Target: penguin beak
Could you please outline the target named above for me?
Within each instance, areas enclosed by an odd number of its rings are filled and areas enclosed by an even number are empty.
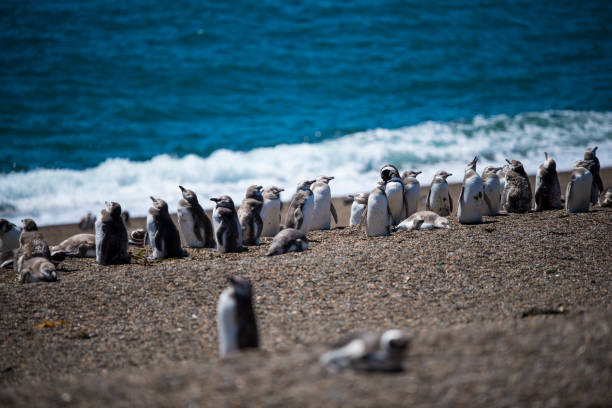
[[[278,189],[279,193],[280,192],[286,191],[285,190],[281,188],[282,189]]]
[[[180,185],[179,186],[180,189],[183,193],[185,191],[184,187]]]
[[[416,171],[415,173],[415,177],[416,176],[422,173],[422,171]]]
[[[507,159],[505,159],[508,164],[512,164],[510,160],[506,158]]]
[[[220,199],[218,198],[210,198],[211,201],[216,202],[216,203],[220,201]]]
[[[263,187],[261,186],[257,186],[257,190],[262,191],[263,189]]]
[[[547,152],[544,152],[545,156],[545,159],[548,160],[549,156]]]
[[[152,196],[150,196],[150,199],[154,202],[155,202],[155,198]]]

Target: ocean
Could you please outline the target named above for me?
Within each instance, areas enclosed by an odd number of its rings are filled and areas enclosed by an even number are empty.
[[[439,168],[452,172],[451,182],[461,182],[464,165],[476,155],[480,157],[479,170],[490,164],[503,164],[505,157],[521,160],[529,173],[534,174],[546,151],[554,156],[559,170],[570,170],[586,147],[596,145],[602,166],[612,166],[612,2],[455,1],[427,2],[405,1],[300,2],[194,1],[7,1],[0,3],[1,32],[0,119],[0,216],[15,222],[30,216],[42,225],[76,222],[87,210],[97,214],[107,200],[117,201],[134,216],[145,215],[152,196],[164,198],[175,212],[182,184],[196,192],[205,208],[212,206],[208,198],[228,193],[239,204],[249,184],[277,185],[286,189],[281,198],[289,200],[298,181],[323,174],[337,177],[330,185],[335,196],[372,190],[382,165],[394,162],[399,168],[424,171],[419,180],[426,186]]]

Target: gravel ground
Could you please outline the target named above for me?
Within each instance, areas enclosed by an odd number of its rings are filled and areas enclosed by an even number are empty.
[[[240,254],[218,254],[208,249],[189,250],[190,258],[149,263],[134,258],[131,265],[100,267],[91,259],[69,259],[60,266],[58,283],[16,285],[13,271],[0,271],[0,344],[0,406],[55,406],[64,404],[82,406],[184,406],[188,405],[357,406],[434,405],[457,406],[607,406],[612,400],[612,290],[611,265],[612,210],[597,208],[588,213],[568,216],[562,211],[486,217],[483,225],[463,226],[450,216],[451,230],[396,232],[390,237],[366,238],[363,230],[353,226],[308,233],[312,241],[308,252],[271,257],[263,256],[271,239]],[[403,374],[391,375],[352,373],[330,374],[316,362],[324,347],[353,331],[368,328],[386,329],[403,328],[415,337]],[[252,279],[263,350],[239,354],[224,360],[218,358],[215,312],[217,298],[232,274]],[[68,231],[56,228],[43,231],[51,244],[61,239],[51,231]],[[338,201],[341,219],[347,219],[347,209]]]

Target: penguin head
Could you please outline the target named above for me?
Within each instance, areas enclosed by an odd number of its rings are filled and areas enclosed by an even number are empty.
[[[490,176],[496,175],[498,171],[502,169],[502,167],[487,166],[483,171],[482,175],[485,176],[485,175]]]
[[[467,164],[465,168],[465,171],[473,170],[476,171],[476,165],[478,161],[478,156],[475,156],[472,161]]]
[[[168,211],[168,206],[166,202],[163,199],[159,198],[155,198],[151,196],[152,203],[154,208],[155,208],[161,212],[163,212],[167,213]]]
[[[252,198],[261,201],[263,201],[263,197],[262,193],[263,187],[259,185],[252,185],[247,188],[245,198]]]
[[[397,167],[391,164],[386,164],[381,168],[380,175],[381,179],[386,182],[393,178],[398,177],[400,176],[399,169],[398,171]]]
[[[310,190],[310,186],[317,180],[302,180],[304,181],[300,181],[297,186],[297,191],[303,190],[304,191]]]
[[[221,207],[228,208],[232,210],[236,210],[235,209],[234,203],[230,196],[225,195],[223,195],[217,198],[211,198],[210,200],[215,202],[216,203],[216,207]]]
[[[556,163],[552,156],[550,155],[546,152],[545,153],[544,151],[546,160],[545,161],[543,164],[544,167],[550,170],[556,170]]]
[[[410,345],[412,339],[407,334],[400,330],[396,329],[388,330],[383,333],[380,338],[380,349],[389,357],[396,360],[402,360]]]
[[[26,218],[21,220],[23,225],[23,230],[28,231],[37,231],[38,229],[37,225],[33,219],[29,218]]]
[[[524,174],[525,172],[523,165],[520,161],[516,160],[512,160],[506,159],[508,166],[509,170],[515,171],[516,172],[520,174]]]
[[[114,219],[120,218],[121,216],[121,206],[116,202],[115,202],[109,201],[111,202],[105,202],[106,208],[107,213]]]
[[[39,278],[43,281],[55,281],[57,280],[57,276],[55,267],[51,262],[47,262],[41,267],[40,272],[41,276]]]
[[[596,151],[598,148],[598,146],[587,148],[584,154],[584,160],[594,160],[596,157]]]
[[[280,198],[280,192],[284,191],[284,189],[276,187],[277,186],[271,186],[264,189],[263,194],[264,198],[265,198],[269,200],[275,200]]]
[[[188,202],[192,204],[194,204],[198,203],[198,200],[196,194],[191,190],[187,189],[182,186],[179,185],[183,198]]]
[[[452,173],[449,173],[444,170],[440,170],[435,173],[434,179],[439,178],[443,180],[445,180],[450,176],[452,176]]]
[[[327,184],[332,180],[335,178],[332,176],[319,176],[316,178],[316,182],[321,182]]]
[[[16,226],[7,220],[5,219],[0,219],[0,234],[3,234],[10,231],[17,228],[16,227]]]

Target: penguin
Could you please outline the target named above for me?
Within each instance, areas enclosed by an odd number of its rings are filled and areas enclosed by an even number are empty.
[[[261,212],[261,216],[263,223],[263,228],[261,236],[268,237],[274,237],[280,231],[281,211],[282,204],[280,198],[280,194],[284,189],[273,186],[271,186],[264,189],[263,195],[264,200]]]
[[[67,256],[71,256],[83,258],[96,258],[95,234],[77,234],[68,238],[57,245],[50,247],[51,256],[53,256],[59,253],[63,253]]]
[[[603,191],[600,195],[599,200],[599,205],[602,207],[612,207],[612,187],[609,187]]]
[[[150,243],[152,247],[153,251],[151,259],[167,258],[180,258],[188,255],[185,250],[181,247],[180,235],[169,214],[167,204],[163,199],[150,197],[154,205],[149,208],[147,216],[147,231]]]
[[[479,157],[475,157],[472,161],[466,165],[463,183],[457,207],[457,217],[459,222],[463,224],[474,224],[482,222],[482,215],[484,211],[484,202],[487,198],[484,194],[484,184],[481,178],[476,171],[476,165]]]
[[[331,226],[330,214],[333,218],[335,223],[338,223],[337,213],[331,198],[331,191],[328,183],[335,178],[334,177],[328,176],[318,176],[310,188],[313,193],[313,212],[312,221],[309,230],[329,230]]]
[[[268,256],[279,255],[291,252],[301,252],[308,249],[308,240],[304,232],[291,228],[286,228],[281,231],[275,236],[270,245],[270,247],[266,255]]]
[[[219,253],[236,252],[242,251],[242,230],[233,201],[230,196],[224,195],[217,198],[211,198],[211,201],[215,202],[216,206],[213,212],[213,223],[215,232],[216,248]]]
[[[528,212],[531,208],[532,192],[530,182],[521,162],[516,160],[513,160],[505,159],[509,165],[508,170],[506,173],[506,181],[504,194],[506,197],[505,208],[508,213],[521,213]]]
[[[215,247],[213,228],[210,220],[199,203],[197,196],[194,192],[179,185],[183,198],[179,200],[177,214],[178,223],[182,233],[186,245],[191,248],[211,248]]]
[[[65,255],[59,254],[55,257],[51,256],[50,248],[44,239],[42,234],[38,229],[37,225],[34,220],[27,218],[22,220],[22,225],[23,223],[19,240],[20,248],[29,245],[29,249],[30,257],[43,257],[51,261],[55,264],[57,264],[65,259]]]
[[[314,198],[310,186],[317,180],[305,180],[298,183],[296,194],[292,200],[286,213],[285,220],[285,228],[294,228],[306,233],[309,231],[311,221],[312,221],[314,206]]]
[[[414,171],[404,171],[402,174],[402,178],[404,185],[405,197],[407,208],[405,216],[407,217],[411,215],[417,211],[420,197],[420,184],[416,177],[423,172],[419,171]]]
[[[582,160],[575,163],[572,173],[571,179],[567,185],[566,189],[565,204],[565,209],[567,213],[571,213],[588,212],[591,195],[593,179],[592,173],[587,168],[593,164],[586,161]]]
[[[129,233],[129,237],[128,244],[138,246],[142,247],[148,244],[150,245],[147,232],[145,229],[137,229],[132,231]]]
[[[130,215],[128,211],[125,210],[121,212],[121,217],[123,221],[126,226],[126,227],[130,225]]]
[[[23,226],[20,237],[20,246],[15,255],[14,263],[17,273],[17,281],[21,283],[40,282],[51,282],[57,280],[56,265],[52,260],[49,247],[45,241],[36,224],[31,218],[22,220]]]
[[[350,226],[359,225],[361,221],[363,213],[366,209],[368,201],[369,193],[360,193],[355,196],[349,196],[352,200],[350,220],[349,224]]]
[[[223,290],[219,298],[217,306],[217,323],[220,355],[223,357],[237,350],[251,348],[259,348],[259,340],[256,319],[252,303],[253,293],[252,286],[249,280],[230,276],[229,280],[230,286]]]
[[[450,229],[449,221],[445,218],[432,211],[418,211],[400,223],[394,230],[420,230],[440,228],[441,229]]]
[[[259,245],[259,240],[263,227],[263,221],[261,217],[261,211],[263,204],[262,186],[252,185],[247,189],[246,194],[237,212],[238,218],[241,226],[243,239],[243,245],[250,246]]]
[[[591,197],[591,204],[594,205],[597,203],[599,195],[604,189],[603,182],[600,175],[600,163],[596,155],[597,148],[599,147],[595,146],[586,150],[584,154],[584,161],[588,162],[587,168],[591,173],[593,178],[592,182]]]
[[[383,166],[380,173],[381,174],[381,178],[385,183],[385,193],[388,200],[393,222],[393,225],[397,225],[405,218],[408,207],[406,199],[404,182],[400,176],[399,171],[393,164],[388,164]]]
[[[499,167],[488,166],[483,171],[481,176],[484,186],[484,194],[489,204],[484,208],[485,212],[482,215],[495,216],[499,215],[501,197],[502,193],[501,184],[497,172],[503,168]]]
[[[428,194],[426,202],[426,210],[434,212],[441,216],[447,216],[451,214],[453,210],[453,205],[448,184],[446,180],[452,174],[442,170],[436,172],[432,181]]]
[[[536,175],[535,200],[534,210],[536,211],[560,209],[564,207],[561,202],[561,191],[557,173],[555,160],[545,151],[545,160],[539,167]]]
[[[21,229],[6,219],[0,218],[0,267],[5,267],[12,263],[16,251],[20,245],[19,240],[21,232]]]
[[[333,372],[338,372],[347,368],[365,371],[396,372],[403,372],[403,363],[411,343],[411,338],[401,330],[393,329],[382,333],[369,331],[352,335],[339,342],[330,350],[321,355],[319,362]]]
[[[130,263],[131,256],[128,252],[128,239],[127,230],[121,216],[121,208],[119,204],[115,202],[106,202],[106,208],[101,210],[100,216],[95,225],[95,244],[96,260],[98,264],[102,265],[123,264]]]
[[[385,183],[381,180],[374,189],[369,193],[367,207],[362,217],[366,219],[366,237],[382,236],[386,236],[390,235],[392,220],[391,212],[385,192]]]
[[[498,173],[498,177],[500,181],[501,195],[500,206],[501,210],[506,208],[506,174],[509,169],[509,167],[506,163],[502,168],[500,172]]]
[[[91,212],[87,212],[80,220],[78,224],[79,228],[80,229],[84,231],[89,230],[90,230],[95,227],[94,226],[96,219],[97,218],[93,216]]]

